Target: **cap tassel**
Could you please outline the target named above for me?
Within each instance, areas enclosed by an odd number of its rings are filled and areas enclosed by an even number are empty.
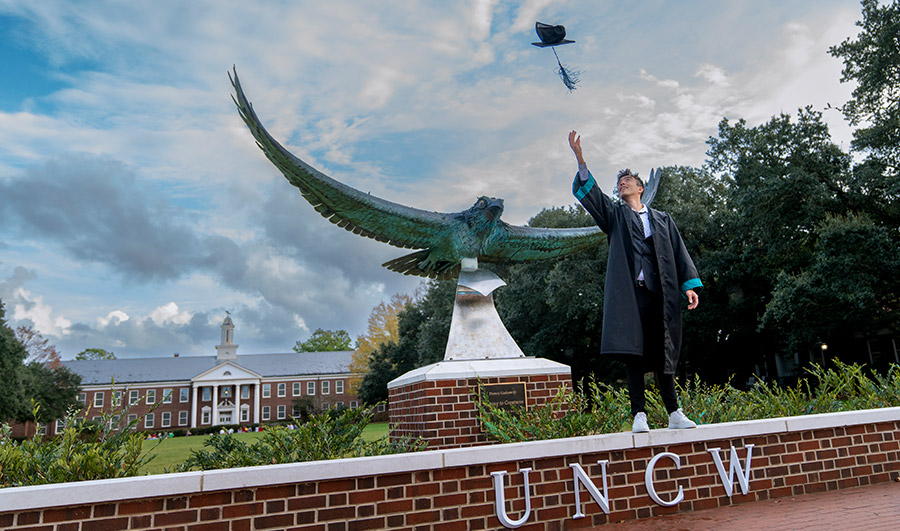
[[[580,81],[580,76],[581,72],[577,70],[568,69],[563,65],[561,63],[555,48],[552,48],[559,66],[558,73],[564,84],[570,93],[574,91],[578,82]]]

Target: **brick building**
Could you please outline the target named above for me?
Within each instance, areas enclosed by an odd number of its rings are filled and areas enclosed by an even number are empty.
[[[126,404],[130,406],[125,421],[144,416],[136,429],[151,431],[165,431],[226,425],[244,425],[283,421],[298,415],[297,398],[317,412],[335,407],[358,407],[358,399],[350,384],[349,367],[353,351],[237,355],[238,345],[234,344],[234,325],[230,317],[226,317],[221,327],[221,340],[215,356],[177,356],[166,358],[133,358],[109,360],[75,360],[62,362],[65,366],[82,377],[82,385],[77,398],[85,404],[88,418],[99,418],[101,413],[119,409]],[[53,435],[61,428],[62,420],[47,425],[47,433]]]

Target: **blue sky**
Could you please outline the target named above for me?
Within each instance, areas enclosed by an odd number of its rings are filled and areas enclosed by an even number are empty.
[[[379,264],[406,252],[341,231],[317,215],[262,155],[234,109],[226,72],[235,64],[249,99],[271,133],[300,157],[336,179],[389,200],[436,211],[465,210],[480,194],[505,198],[504,220],[521,225],[543,208],[573,204],[569,186],[575,167],[565,138],[571,128],[580,131],[590,168],[610,190],[616,169],[703,164],[707,141],[722,118],[745,118],[752,126],[809,104],[820,110],[846,102],[853,87],[839,82],[841,65],[826,49],[855,34],[860,4],[850,0],[622,2],[610,1],[330,2],[158,2],[0,0],[0,57],[4,80],[0,88],[0,293],[10,325],[33,325],[68,358],[89,346],[112,350],[119,356],[211,355],[226,309],[232,312],[241,353],[284,352],[318,328],[345,329],[353,336],[363,333],[372,308],[396,292],[415,293],[420,280],[388,272]],[[535,20],[565,25],[574,44],[558,48],[561,61],[582,71],[580,88],[568,94],[556,74],[553,52],[532,47]],[[824,112],[836,142],[848,146],[851,132],[837,111]]]

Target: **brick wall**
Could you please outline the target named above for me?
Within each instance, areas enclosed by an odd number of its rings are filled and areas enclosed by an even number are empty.
[[[525,498],[523,468],[529,468],[531,514],[522,529],[573,529],[611,522],[827,490],[856,487],[895,479],[900,471],[900,407],[875,410],[708,425],[692,430],[654,430],[647,434],[623,433],[547,441],[431,451],[413,454],[142,477],[58,485],[0,489],[0,529],[60,530],[167,529],[194,530],[307,529],[336,530],[371,529],[414,529],[469,530],[502,528],[496,514],[492,472],[504,472],[505,510],[512,521],[524,516]],[[727,495],[710,450],[718,447],[726,472],[731,464],[730,447],[736,447],[742,466],[751,443],[753,447],[747,495],[735,481],[731,498]],[[579,491],[584,518],[577,518],[572,464],[580,466],[600,490],[603,468],[596,462],[606,460],[609,511],[606,515],[582,485]],[[658,459],[652,484],[662,501],[673,500],[680,486],[685,499],[673,507],[660,506],[649,497],[644,474],[652,458],[666,452],[679,456],[680,470],[671,458]]]
[[[512,383],[525,383],[526,407],[546,404],[562,386],[572,387],[570,374],[543,374],[538,375],[474,378],[435,381],[425,380],[390,389],[390,422],[393,427],[392,436],[399,438],[405,436],[421,438],[428,442],[431,449],[454,448],[488,444],[488,440],[480,428],[476,403],[479,384],[486,385]]]

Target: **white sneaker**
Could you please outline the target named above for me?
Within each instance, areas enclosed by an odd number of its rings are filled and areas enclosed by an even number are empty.
[[[650,431],[649,428],[645,412],[640,412],[635,415],[632,431],[634,433],[645,433]]]
[[[686,417],[681,408],[680,408],[669,415],[669,422],[668,429],[685,429],[696,428],[697,424]]]

